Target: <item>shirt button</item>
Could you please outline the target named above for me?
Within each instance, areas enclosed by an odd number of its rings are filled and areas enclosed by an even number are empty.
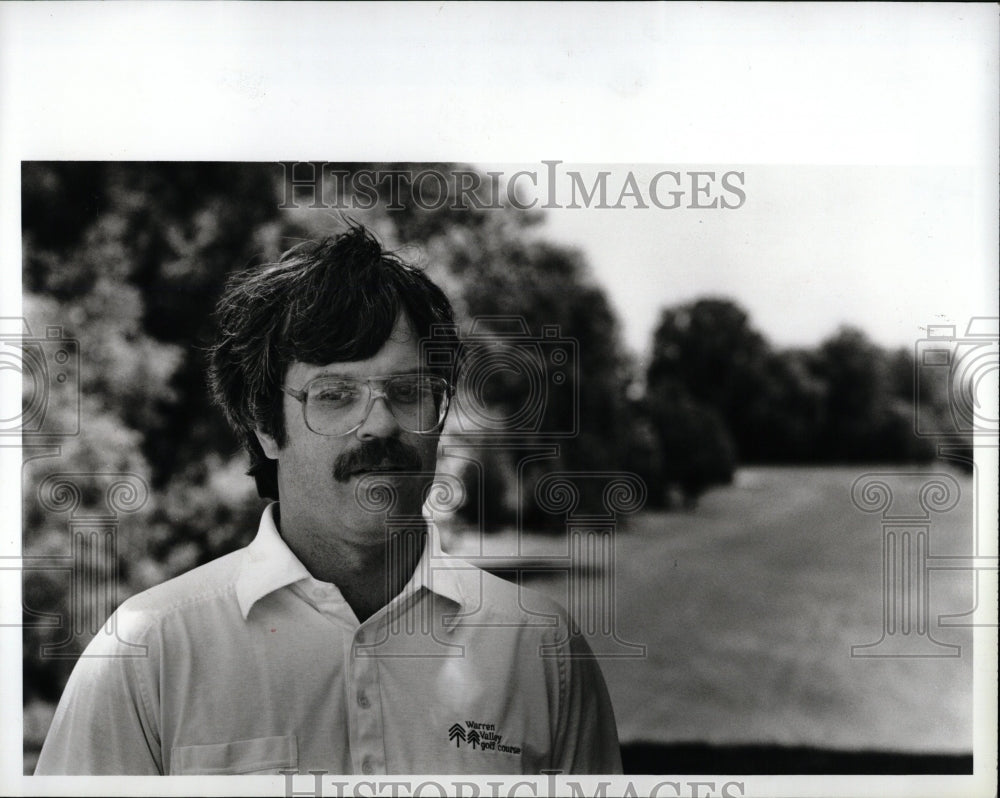
[[[359,644],[364,644],[365,640],[365,634],[363,631],[359,631],[356,635],[356,642]]]
[[[366,758],[363,762],[362,766],[362,770],[363,774],[368,775],[372,775],[374,772],[374,768],[370,760],[371,759]]]
[[[358,703],[361,708],[367,709],[370,705],[370,701],[365,692],[361,691],[358,695]]]

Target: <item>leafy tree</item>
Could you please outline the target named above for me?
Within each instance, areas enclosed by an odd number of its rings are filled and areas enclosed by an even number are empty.
[[[870,341],[860,330],[844,327],[813,350],[776,351],[752,328],[747,313],[730,300],[705,299],[664,310],[653,338],[653,351],[647,375],[649,409],[665,445],[663,428],[695,410],[709,411],[733,443],[739,462],[838,462],[930,460],[934,453],[933,443],[913,435],[913,359],[907,350],[887,352]],[[664,451],[663,469],[676,480],[675,456]],[[703,419],[702,427],[707,430],[713,425]],[[930,399],[931,411],[940,398]],[[722,458],[725,446],[716,446]],[[682,401],[663,397],[682,396]]]
[[[672,381],[658,380],[650,390],[646,398],[645,410],[650,420],[661,455],[659,478],[660,495],[656,497],[656,503],[667,507],[671,505],[670,489],[679,489],[685,508],[693,508],[702,494],[711,486],[731,483],[736,463],[733,442],[723,422],[714,410],[695,401],[684,386]]]
[[[299,229],[285,222],[278,208],[277,189],[281,173],[279,165],[136,163],[87,164],[31,162],[22,166],[24,258],[24,288],[64,302],[73,315],[97,326],[117,323],[115,317],[124,313],[129,317],[111,363],[109,341],[94,330],[95,342],[82,354],[97,378],[120,382],[126,374],[133,389],[126,395],[114,392],[115,386],[94,384],[87,390],[106,397],[129,426],[141,431],[143,453],[150,465],[152,485],[159,489],[206,451],[235,451],[236,443],[220,415],[208,406],[203,352],[211,338],[213,308],[228,272],[278,256]],[[170,371],[169,381],[146,381],[143,375],[149,368]],[[157,344],[173,345],[173,360],[168,363]]]
[[[229,457],[236,447],[221,417],[207,405],[200,352],[211,322],[209,311],[226,273],[266,251],[279,221],[272,168],[165,164],[26,163],[22,168],[22,199],[24,314],[36,337],[54,325],[79,343],[80,373],[64,386],[51,383],[44,412],[49,426],[71,430],[79,418],[79,434],[61,440],[57,448],[27,448],[23,480],[24,518],[23,546],[26,556],[66,557],[71,551],[67,516],[46,511],[38,498],[43,479],[54,472],[72,472],[81,491],[80,513],[107,514],[101,479],[109,473],[132,473],[151,487],[141,511],[122,518],[115,556],[110,562],[96,558],[88,538],[82,556],[98,563],[84,587],[88,607],[111,587],[119,600],[233,547],[253,533],[254,524],[225,520],[251,508],[256,516],[257,497],[222,482],[242,465]],[[69,574],[51,568],[25,571],[24,702],[57,699],[73,663],[71,656],[88,642],[87,635],[72,637],[62,652],[70,658],[41,657],[41,649],[64,638],[71,613]],[[58,627],[37,622],[47,613],[64,619]],[[186,540],[185,519],[192,519]]]
[[[653,337],[653,348],[646,380],[652,389],[662,380],[672,380],[686,388],[692,400],[707,408],[711,408],[729,429],[740,459],[753,459],[764,446],[761,429],[768,408],[770,348],[763,336],[751,327],[748,314],[735,303],[727,299],[707,298],[663,311]]]
[[[855,462],[872,461],[929,460],[934,454],[933,442],[915,437],[913,429],[912,358],[905,350],[889,353],[872,343],[864,333],[856,328],[842,327],[838,332],[823,342],[816,353],[815,371],[826,387],[823,413],[825,423],[817,444],[827,460]]]

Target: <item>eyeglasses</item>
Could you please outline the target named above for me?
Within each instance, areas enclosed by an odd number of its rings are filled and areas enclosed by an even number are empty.
[[[284,387],[283,391],[302,403],[304,422],[312,432],[326,436],[343,436],[356,431],[366,420],[376,399],[382,398],[402,429],[415,433],[430,433],[439,428],[445,420],[452,390],[450,383],[442,377],[423,374],[403,374],[387,376],[374,376],[363,380],[347,378],[321,376],[310,381],[300,390]]]

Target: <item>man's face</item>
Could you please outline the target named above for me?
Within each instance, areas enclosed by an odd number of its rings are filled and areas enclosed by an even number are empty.
[[[385,541],[386,512],[372,510],[378,496],[367,491],[374,479],[390,485],[397,498],[388,509],[388,515],[419,515],[424,490],[435,472],[438,433],[422,434],[407,432],[399,424],[383,397],[372,402],[368,416],[356,431],[340,436],[323,436],[312,431],[305,425],[302,403],[286,393],[283,406],[286,432],[285,446],[279,448],[270,436],[257,432],[267,455],[277,460],[283,530],[288,522],[305,527],[298,532],[336,535],[356,543],[376,545]],[[365,360],[316,366],[293,361],[286,374],[284,386],[299,390],[319,375],[358,379],[419,372],[419,348],[407,319],[401,314],[389,339],[373,357]],[[393,472],[391,468],[423,472],[422,478]]]

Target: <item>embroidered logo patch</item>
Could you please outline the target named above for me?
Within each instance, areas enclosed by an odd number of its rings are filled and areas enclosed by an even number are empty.
[[[508,754],[521,754],[521,747],[503,742],[503,736],[497,732],[495,724],[472,721],[466,720],[464,724],[457,722],[448,729],[448,739],[454,742],[456,747],[460,748],[464,745],[480,751],[495,751]]]

